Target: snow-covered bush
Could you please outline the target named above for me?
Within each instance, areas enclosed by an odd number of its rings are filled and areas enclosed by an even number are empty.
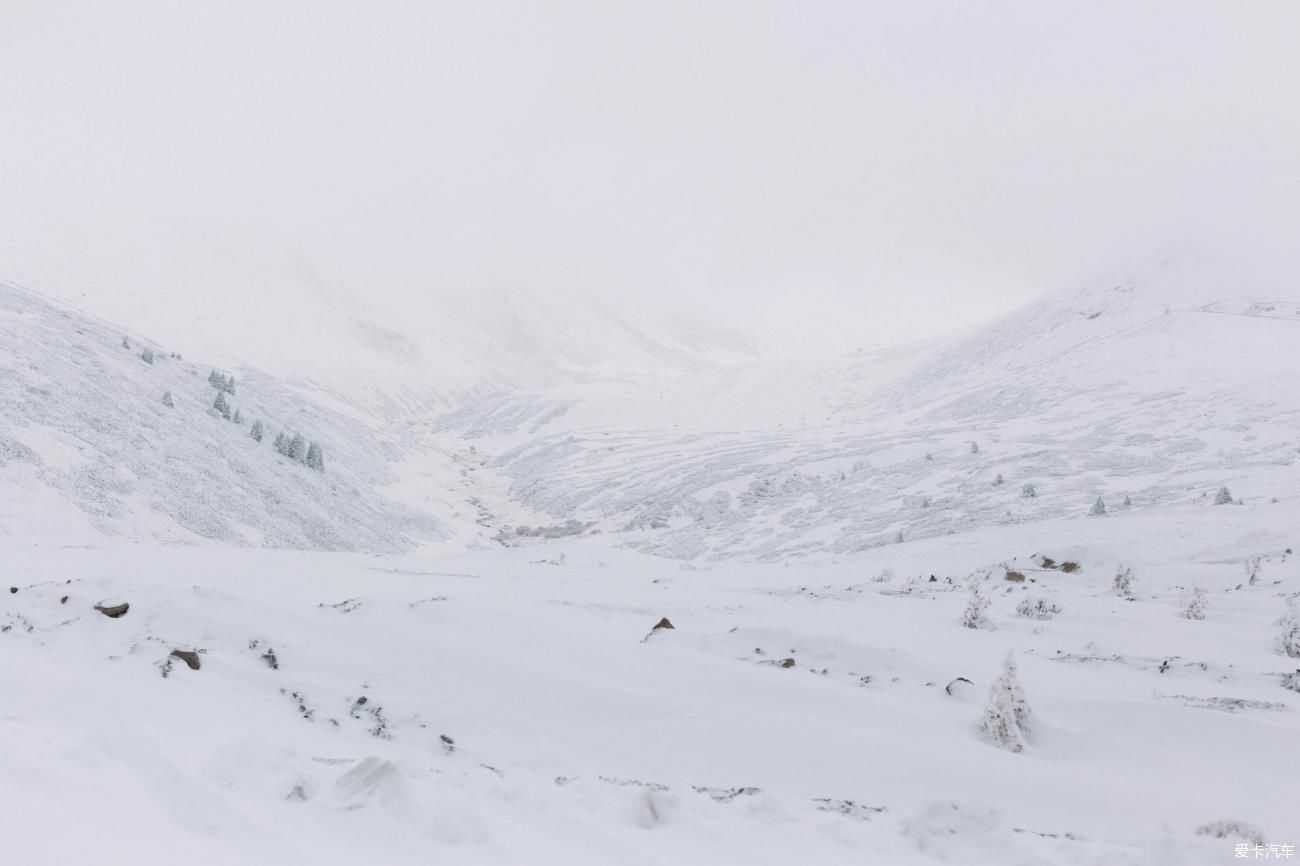
[[[1232,504],[1233,498],[1229,490],[1226,486],[1222,486],[1217,492],[1214,499],[1214,505]]]
[[[230,420],[231,416],[231,412],[228,404],[225,398],[225,393],[219,390],[213,403],[213,409],[221,415],[225,420]]]
[[[1136,577],[1130,567],[1120,565],[1113,580],[1112,589],[1116,594],[1128,599],[1132,599],[1136,598],[1134,587],[1136,581]]]
[[[1090,511],[1091,516],[1101,516],[1106,514],[1106,507],[1103,499],[1100,495],[1095,501]]]
[[[993,682],[987,705],[980,723],[980,729],[999,747],[1018,753],[1024,750],[1026,744],[1024,736],[1031,711],[1019,682],[1013,655],[1008,651],[1001,675]]]
[[[1035,498],[1037,494],[1035,484],[1024,484],[1020,493],[1022,498]]]
[[[1300,659],[1300,615],[1297,611],[1295,598],[1290,598],[1287,602],[1286,610],[1281,618],[1277,620],[1276,624],[1279,628],[1279,647],[1288,656]]]
[[[163,405],[169,408],[174,408],[174,401],[170,391],[166,391],[163,395],[161,401]]]
[[[258,442],[262,442],[264,435],[264,426],[261,419],[255,420],[251,426],[249,434],[252,439]]]
[[[1198,585],[1183,590],[1181,597],[1182,609],[1179,616],[1191,620],[1204,620],[1208,607],[1208,596],[1205,587]]]
[[[978,585],[972,582],[969,598],[961,619],[962,627],[974,629],[991,628],[992,623],[985,613],[991,604],[991,600],[983,596]]]
[[[978,443],[973,440],[970,444],[970,454],[980,454],[980,449]]]
[[[1049,620],[1061,612],[1061,608],[1055,603],[1042,598],[1026,598],[1016,608],[1017,614],[1023,617],[1040,620]]]
[[[884,568],[872,578],[873,582],[881,583],[892,582],[895,576],[894,569],[886,567]]]
[[[244,420],[240,409],[236,408],[233,415],[232,422],[238,425],[242,425]]]
[[[1258,577],[1262,567],[1262,557],[1254,556],[1256,557],[1248,557],[1245,562],[1245,571],[1247,575],[1249,585],[1256,585],[1258,581]]]
[[[152,350],[148,348],[142,350],[140,357],[145,363],[152,365],[154,362],[154,354]]]
[[[1004,479],[1002,474],[998,473],[993,483],[994,486],[1000,486],[1004,483]]]

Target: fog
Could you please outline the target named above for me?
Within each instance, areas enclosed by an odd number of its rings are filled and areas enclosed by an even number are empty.
[[[1294,103],[1300,88],[1300,7],[1293,3],[656,3],[4,2],[0,2],[0,279],[16,280],[103,313],[173,328],[205,304],[229,307],[229,321],[256,315],[265,295],[320,285],[390,324],[412,309],[506,291],[552,300],[586,298],[725,321],[790,348],[828,350],[926,337],[995,315],[1039,294],[1189,247],[1254,258],[1280,255],[1300,227],[1300,125]]]

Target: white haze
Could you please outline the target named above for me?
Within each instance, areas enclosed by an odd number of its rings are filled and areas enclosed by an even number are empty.
[[[313,303],[404,331],[433,328],[451,304],[492,306],[505,293],[562,308],[593,296],[615,308],[720,321],[788,350],[828,352],[926,337],[1001,313],[1035,295],[1182,248],[1216,247],[1244,260],[1274,256],[1298,228],[1300,123],[1291,107],[1300,77],[1299,8],[1290,3],[999,4],[771,3],[46,3],[9,0],[0,5],[0,275],[206,352],[241,351],[250,361],[272,358],[271,341],[294,347],[292,311]]]

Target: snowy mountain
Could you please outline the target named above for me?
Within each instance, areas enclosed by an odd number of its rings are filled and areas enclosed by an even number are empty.
[[[1300,841],[1288,789],[1300,720],[1300,570],[1295,556],[1299,291],[1286,281],[1174,264],[1054,296],[954,339],[821,361],[745,360],[743,346],[703,335],[688,347],[597,334],[530,376],[527,359],[550,354],[568,332],[526,316],[494,377],[431,392],[421,347],[376,324],[357,338],[412,377],[286,377],[232,364],[233,395],[208,382],[213,362],[12,286],[0,286],[0,639],[6,707],[0,716],[0,848],[25,864],[631,863],[1207,864]],[[299,432],[324,446],[324,472],[276,453],[275,434]],[[237,425],[212,408],[219,392],[245,420]]]
[[[446,534],[436,518],[398,504],[376,490],[393,479],[392,463],[401,452],[400,438],[306,397],[302,390],[252,370],[239,369],[229,408],[242,414],[242,425],[224,419],[212,408],[218,392],[206,379],[212,369],[173,356],[173,350],[12,286],[0,284],[0,487],[0,536],[26,541],[39,539],[83,543],[110,537],[166,543],[222,542],[227,544],[329,550],[393,551]],[[323,444],[327,472],[317,472],[277,454],[272,444],[277,433],[299,433]],[[266,428],[263,442],[254,441],[249,433],[257,420]]]
[[[484,471],[499,474],[496,487],[524,525],[578,523],[618,536],[637,549],[680,558],[745,556],[769,559],[864,550],[897,541],[985,527],[1086,516],[1099,496],[1114,510],[1146,510],[1187,504],[1210,505],[1207,495],[1226,485],[1255,510],[1294,500],[1297,479],[1297,403],[1289,399],[1300,365],[1294,346],[1300,323],[1300,286],[1222,278],[1199,264],[1170,263],[1139,276],[1053,296],[956,340],[807,367],[751,368],[641,389],[559,388],[480,400],[429,425],[426,438],[449,449],[470,438]]]

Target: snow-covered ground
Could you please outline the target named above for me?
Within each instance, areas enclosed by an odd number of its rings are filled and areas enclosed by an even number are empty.
[[[713,863],[1199,864],[1233,861],[1237,845],[1300,845],[1294,790],[1300,761],[1300,661],[1279,646],[1288,600],[1298,597],[1300,289],[1285,279],[1176,263],[1056,296],[950,340],[823,361],[785,361],[708,330],[685,342],[601,331],[594,318],[559,328],[541,311],[475,319],[501,345],[465,362],[446,382],[399,333],[373,323],[320,337],[340,366],[372,349],[406,371],[388,381],[374,364],[346,375],[290,378],[236,366],[238,426],[211,411],[210,360],[9,285],[0,297],[0,853],[18,864]],[[1009,651],[1031,710],[1018,754],[995,745],[979,724]],[[269,441],[280,431],[300,431],[325,446],[324,473],[281,457]],[[1137,577],[1127,596],[1113,587],[1122,567]],[[116,619],[94,609],[120,600],[131,607]],[[260,444],[248,435],[255,417],[268,429]]]
[[[1300,734],[1300,697],[1282,678],[1300,665],[1274,646],[1285,597],[1300,592],[1300,561],[1285,552],[1296,524],[1279,510],[1179,508],[1166,513],[1002,528],[894,546],[836,563],[691,567],[587,540],[436,558],[116,545],[59,548],[6,544],[0,627],[5,697],[0,719],[0,811],[6,860],[28,864],[105,863],[922,863],[1190,864],[1228,862],[1241,839],[1197,835],[1198,827],[1233,820],[1271,844],[1300,843],[1293,792]],[[1021,754],[994,747],[976,727],[1006,651],[1013,649],[1032,712]],[[990,600],[991,628],[963,628],[971,575]],[[1205,620],[1183,619],[1181,589],[1199,583],[1209,591]],[[1119,559],[1135,568],[1134,601],[1110,591]],[[1021,617],[1015,607],[1038,597],[1061,609],[1050,621]],[[125,616],[106,618],[95,603],[129,602]],[[1248,583],[1242,561],[1264,556],[1255,586]],[[1042,556],[1081,565],[1071,573],[1042,566]],[[168,653],[196,650],[198,671]]]

